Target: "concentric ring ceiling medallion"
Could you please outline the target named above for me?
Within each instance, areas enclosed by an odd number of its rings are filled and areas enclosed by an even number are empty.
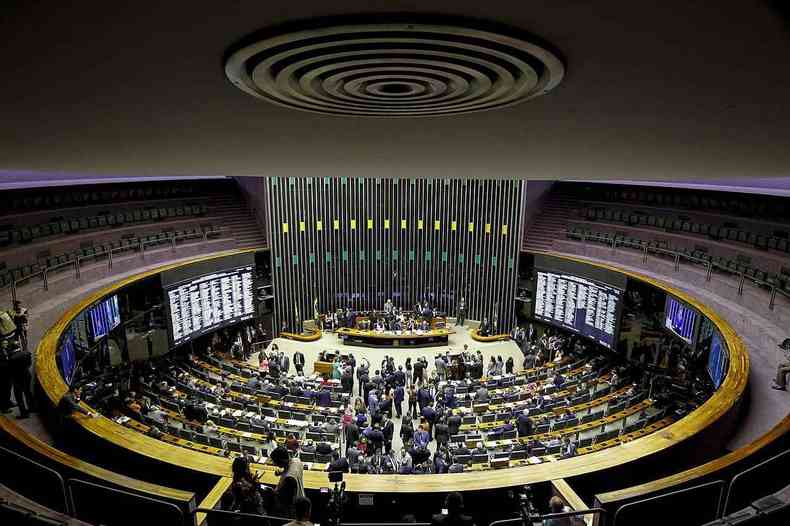
[[[293,32],[268,37],[237,49],[228,56],[224,67],[227,77],[238,88],[256,97],[289,108],[326,114],[377,117],[406,117],[451,115],[506,107],[545,94],[560,83],[564,75],[564,65],[555,54],[542,46],[519,37],[454,25],[374,23],[337,25]]]

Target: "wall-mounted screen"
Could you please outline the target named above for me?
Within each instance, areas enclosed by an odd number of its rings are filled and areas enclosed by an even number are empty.
[[[117,295],[113,295],[100,301],[88,309],[88,315],[90,334],[94,342],[107,335],[109,332],[120,324],[120,313]]]
[[[698,317],[697,313],[694,309],[670,296],[667,296],[665,307],[665,327],[690,345],[693,343],[694,333],[696,326]]]
[[[593,280],[569,274],[537,270],[537,284],[534,304],[535,308],[534,315],[537,319],[563,327],[590,338],[609,348],[613,347],[618,328],[621,298],[623,293],[621,289]]]
[[[62,375],[67,384],[71,385],[76,367],[76,352],[73,332],[69,329],[64,335],[61,341],[59,356],[59,361]]]
[[[725,378],[728,367],[728,354],[725,347],[722,343],[721,338],[718,332],[714,331],[711,338],[710,348],[708,358],[707,368],[710,378],[717,389]]]
[[[255,293],[253,284],[254,264],[241,267],[215,271],[204,275],[187,279],[180,282],[167,284],[164,290],[167,303],[167,314],[171,338],[173,346],[177,346],[205,333],[242,321],[252,319],[255,313],[254,304]]]

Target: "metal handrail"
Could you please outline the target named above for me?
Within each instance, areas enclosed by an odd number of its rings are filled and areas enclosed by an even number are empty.
[[[14,456],[28,463],[33,465],[50,474],[55,476],[60,483],[64,508],[62,512],[70,516],[72,508],[69,507],[69,501],[67,497],[66,484],[62,476],[58,472],[53,469],[43,465],[26,457],[8,449],[0,446],[0,451]]]
[[[617,246],[637,248],[644,252],[643,262],[647,263],[648,253],[661,253],[675,257],[675,271],[679,271],[679,265],[681,259],[700,264],[706,267],[706,281],[710,281],[714,267],[730,274],[740,275],[738,295],[743,296],[743,284],[747,279],[757,285],[769,289],[770,295],[768,309],[774,310],[777,292],[790,299],[790,292],[784,290],[774,283],[751,276],[746,275],[745,272],[734,272],[728,267],[719,263],[689,255],[683,252],[651,246],[646,243],[636,243],[611,237],[611,246],[613,253]],[[589,239],[608,239],[597,234],[591,236],[586,232],[580,232],[566,231],[566,238],[579,239],[584,243]]]
[[[790,454],[790,449],[787,450],[761,462],[733,476],[728,486],[725,500],[722,508],[720,517],[727,515],[728,513],[733,488],[741,477],[746,475],[758,469],[767,464],[771,463],[784,456]]]
[[[714,512],[713,516],[717,518],[721,516],[720,513],[726,483],[722,480],[715,480],[709,482],[694,486],[673,491],[627,503],[621,506],[615,511],[612,523],[612,526],[617,526],[617,521],[622,510],[630,508],[644,504],[648,502],[669,498],[679,494],[688,493],[701,488],[712,487],[719,486],[719,495]]]
[[[77,485],[82,485],[100,489],[113,493],[119,494],[164,506],[166,509],[173,509],[179,518],[178,522],[171,522],[166,524],[184,524],[184,515],[181,509],[175,504],[161,500],[114,488],[100,484],[86,481],[79,479],[70,479],[67,481],[69,500],[73,517],[79,519],[79,515],[78,510],[75,504],[74,497],[73,487]]]
[[[563,518],[578,517],[593,514],[605,514],[606,510],[602,508],[598,507],[596,508],[590,508],[583,510],[578,510],[540,515],[536,520],[558,519]],[[501,526],[511,524],[523,524],[523,517],[516,517],[518,518],[505,519],[489,523],[489,526]]]
[[[76,255],[74,259],[50,266],[46,266],[39,271],[18,279],[14,278],[10,284],[11,294],[13,302],[17,299],[17,287],[22,283],[36,277],[41,276],[43,282],[44,290],[48,290],[48,277],[49,273],[64,267],[73,266],[75,274],[75,279],[80,279],[81,273],[80,261],[89,257],[97,258],[106,255],[107,261],[108,269],[112,269],[113,263],[113,253],[134,250],[141,253],[142,257],[145,258],[145,246],[148,245],[160,244],[160,239],[146,242],[141,240],[137,243],[113,248],[91,256]],[[223,227],[219,227],[209,230],[204,230],[200,233],[196,233],[167,236],[165,239],[170,242],[173,250],[175,250],[177,245],[177,240],[194,239],[201,238],[205,242],[210,237],[215,237],[224,233],[228,229]]]

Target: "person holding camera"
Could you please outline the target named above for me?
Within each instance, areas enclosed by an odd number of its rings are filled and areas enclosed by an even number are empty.
[[[263,497],[257,475],[253,475],[250,469],[248,460],[244,457],[238,457],[234,459],[232,466],[233,481],[231,486],[223,496],[222,501],[222,509],[226,511],[234,511],[244,513],[263,515],[265,511],[263,503]]]

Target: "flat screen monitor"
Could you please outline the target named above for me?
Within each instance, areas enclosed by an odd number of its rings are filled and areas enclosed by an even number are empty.
[[[94,342],[104,337],[112,330],[119,325],[121,320],[117,295],[113,295],[100,301],[88,309],[88,313],[89,327],[91,336]]]
[[[71,330],[66,332],[61,340],[61,345],[59,355],[59,359],[62,375],[66,383],[71,385],[76,367],[76,353],[74,336]]]
[[[717,331],[714,331],[711,338],[710,348],[708,357],[707,370],[712,381],[715,387],[719,388],[725,377],[728,367],[728,353],[721,340],[721,337]]]
[[[686,342],[687,344],[692,345],[698,317],[697,312],[691,307],[679,301],[671,296],[667,296],[665,307],[665,327],[674,334]]]
[[[623,290],[608,284],[570,274],[538,270],[534,314],[535,318],[570,330],[592,339],[608,348],[613,348],[618,328]]]
[[[254,304],[255,293],[253,284],[254,264],[241,267],[218,270],[196,277],[192,277],[176,283],[170,283],[165,286],[166,308],[172,345],[177,346],[187,342],[201,335],[238,322],[252,319],[255,313]]]

